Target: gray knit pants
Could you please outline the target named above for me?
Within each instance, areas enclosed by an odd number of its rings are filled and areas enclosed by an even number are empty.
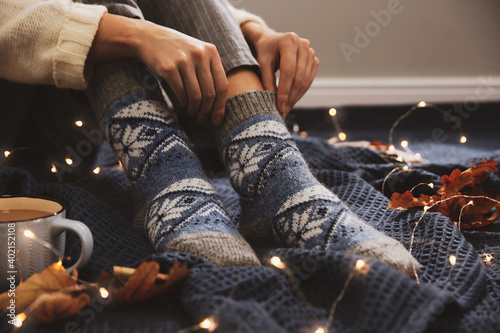
[[[117,14],[129,17],[145,19],[163,26],[168,27],[198,39],[215,45],[221,58],[222,63],[226,72],[234,68],[242,66],[258,66],[257,62],[253,56],[248,45],[245,40],[238,25],[229,11],[226,0],[76,0],[81,3],[105,5],[110,13]]]

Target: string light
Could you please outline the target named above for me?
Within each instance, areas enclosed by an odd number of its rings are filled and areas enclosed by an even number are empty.
[[[450,264],[453,266],[457,265],[456,264],[457,259],[456,256],[452,255],[449,257]]]
[[[406,165],[402,167],[403,172],[404,171],[408,171],[409,170],[409,166],[406,166]]]
[[[66,158],[65,161],[68,165],[72,165],[73,164],[73,160],[69,158]]]
[[[325,331],[323,327],[319,327],[315,332],[316,333],[325,333]]]
[[[101,287],[99,290],[100,294],[103,299],[105,299],[109,297],[109,293],[105,288]]]
[[[6,158],[10,156],[9,155],[12,153],[9,151],[4,151],[4,155]]]
[[[348,287],[356,272],[359,272],[363,274],[366,273],[368,268],[365,261],[361,260],[357,260],[354,269],[350,273],[344,284],[342,289],[337,297],[334,301],[330,310],[329,316],[326,324],[323,329],[321,326],[316,332],[324,332],[328,332],[330,326],[333,320],[336,308],[338,304],[343,298],[346,292]]]
[[[395,150],[395,146],[394,145],[390,145],[388,149],[390,151],[394,151]]]
[[[467,137],[466,136],[462,136],[460,139],[460,143],[464,144],[465,143],[467,142]]]
[[[53,173],[57,173],[57,168],[53,165],[52,164],[51,172]]]
[[[35,234],[30,230],[25,230],[24,232],[24,236],[28,238],[33,239],[35,238]]]
[[[421,108],[425,108],[427,105],[428,104],[424,101],[422,101],[418,103],[418,107]]]
[[[22,327],[23,323],[24,322],[26,318],[26,314],[25,313],[21,313],[17,315],[16,315],[14,319],[14,326],[18,328]]]
[[[306,138],[308,135],[308,133],[306,131],[302,131],[301,133],[300,131],[300,135],[302,138]]]
[[[342,132],[338,134],[338,136],[341,141],[345,141],[347,138],[346,134],[343,132]]]
[[[416,153],[415,155],[415,159],[418,161],[421,161],[422,159],[422,157],[420,153]]]
[[[99,174],[101,170],[100,167],[96,167],[93,171],[93,173],[97,175],[98,174]]]
[[[83,122],[80,120],[76,121],[75,120],[75,125],[79,127],[82,127],[83,126]]]
[[[199,327],[206,330],[210,332],[214,331],[216,327],[215,323],[212,319],[208,318],[204,319],[199,325]]]
[[[403,148],[407,148],[409,143],[408,142],[407,140],[403,140],[401,143],[401,145]]]
[[[490,254],[486,254],[485,256],[485,260],[488,264],[489,263],[493,260],[493,256]]]
[[[279,257],[275,256],[270,259],[270,263],[274,266],[280,269],[284,269],[286,267],[284,263],[283,263]]]
[[[329,111],[329,115],[332,117],[336,116],[337,114],[337,110],[335,108],[331,108]]]
[[[62,269],[63,267],[61,258],[56,264],[56,266],[58,269]]]
[[[294,124],[293,127],[293,134],[298,134],[298,133],[300,129],[299,125],[298,124]]]
[[[402,156],[398,156],[396,159],[396,161],[400,162],[404,162],[404,160]]]

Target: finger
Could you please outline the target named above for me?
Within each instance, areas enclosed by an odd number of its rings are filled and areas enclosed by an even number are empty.
[[[223,67],[219,57],[215,58],[217,59],[212,59],[211,65],[211,69],[215,87],[216,95],[213,105],[212,110],[211,119],[212,123],[216,126],[220,126],[223,120],[225,112],[225,105],[228,93],[228,83],[226,75]]]
[[[202,98],[202,94],[197,75],[194,66],[188,65],[180,68],[180,73],[181,73],[187,95],[187,114],[191,117],[196,117],[198,113],[200,106]]]
[[[277,102],[278,110],[283,113],[287,113],[291,110],[287,104],[289,94],[293,81],[295,74],[296,69],[297,53],[297,44],[291,40],[286,43],[285,42],[280,51],[280,77],[278,86],[277,91]]]
[[[201,88],[202,98],[200,105],[199,111],[197,115],[196,120],[197,124],[201,126],[206,124],[210,116],[216,95],[214,83],[210,66],[210,62],[208,62],[201,67],[197,69],[197,73],[199,82]]]
[[[305,94],[308,91],[312,84],[317,73],[319,66],[319,59],[314,56],[314,52],[311,48],[312,62],[311,60],[308,64],[308,69],[306,69],[307,76],[306,80],[305,78],[301,87],[298,91],[296,96],[294,98],[293,104],[291,105],[295,105]]]
[[[277,88],[276,83],[276,76],[275,74],[276,70],[274,58],[268,57],[259,59],[259,63],[261,70],[261,74],[263,89],[271,91],[276,92]]]
[[[287,104],[291,107],[295,104],[297,100],[295,99],[299,90],[305,82],[304,82],[308,77],[306,72],[312,62],[312,60],[309,55],[309,47],[310,45],[308,41],[302,41],[297,54],[297,62],[296,71],[290,92],[288,98]]]
[[[174,93],[179,103],[183,107],[187,107],[187,93],[185,89],[184,83],[180,74],[176,69],[175,71],[171,71],[167,73],[158,73],[168,84]]]

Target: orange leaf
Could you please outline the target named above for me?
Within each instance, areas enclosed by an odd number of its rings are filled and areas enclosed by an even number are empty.
[[[418,200],[419,199],[414,198],[412,192],[410,191],[406,191],[405,193],[401,194],[397,193],[393,193],[391,197],[391,202],[389,202],[389,207],[392,209],[398,209],[403,210],[409,208],[423,206],[425,205]]]
[[[161,294],[178,281],[189,275],[190,271],[186,266],[180,267],[178,262],[175,262],[173,266],[170,270],[167,279],[162,278],[158,278],[158,276],[164,276],[163,274],[159,274],[159,264],[154,261],[150,262],[143,262],[135,271],[126,282],[123,288],[117,292],[113,293],[114,299],[131,302],[145,300]],[[102,282],[109,286],[112,285],[116,291],[116,287],[120,282],[116,278],[112,278],[109,274],[103,274]]]
[[[459,192],[463,188],[469,185],[473,184],[474,180],[470,172],[462,172],[458,169],[454,169],[449,176],[443,175],[441,179],[442,187],[438,190],[437,194],[452,193]]]
[[[57,263],[55,263],[44,269],[41,273],[33,275],[16,287],[16,294],[15,298],[16,302],[16,308],[17,312],[21,312],[25,309],[41,295],[45,293],[51,293],[72,286],[76,286],[76,270],[74,270],[74,276],[72,277],[66,272],[64,268]],[[0,295],[0,308],[5,309],[10,301],[10,298],[6,292]]]
[[[489,159],[486,160],[476,165],[472,163],[469,163],[473,166],[465,171],[465,172],[469,172],[471,173],[473,178],[474,178],[474,184],[479,184],[485,181],[489,175],[490,171],[497,172],[499,171],[496,167],[497,163],[498,164],[495,160]]]
[[[90,302],[90,298],[88,294],[81,292],[87,287],[83,285],[80,285],[71,287],[62,291],[40,295],[31,305],[26,312],[27,318],[33,318],[38,321],[46,323],[60,321],[68,317],[77,313],[83,307]]]

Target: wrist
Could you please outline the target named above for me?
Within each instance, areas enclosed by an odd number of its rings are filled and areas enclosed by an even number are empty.
[[[121,16],[105,13],[99,23],[99,26],[87,59],[90,63],[109,61],[128,58],[136,58],[140,45],[142,21]]]
[[[275,33],[275,31],[270,28],[266,26],[253,21],[246,21],[240,25],[241,30],[246,40],[253,45],[254,45],[258,42],[260,38],[271,33]]]

